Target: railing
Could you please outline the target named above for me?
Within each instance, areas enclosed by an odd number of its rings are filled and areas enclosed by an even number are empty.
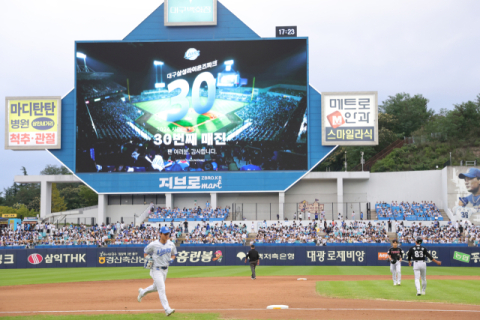
[[[321,212],[324,211],[324,219],[329,220],[339,220],[339,212],[342,212],[341,217],[342,220],[365,220],[369,217],[368,212],[369,205],[365,202],[346,202],[342,203],[330,202],[317,202],[304,205],[302,201],[295,203],[286,203],[282,204],[283,208],[283,219],[294,220],[309,220],[309,212],[311,221],[315,219],[315,212],[318,212],[318,219],[322,219]],[[238,221],[243,220],[280,220],[280,203],[233,203],[231,213],[226,220]],[[363,211],[363,217],[360,216]]]
[[[371,167],[378,161],[384,158],[391,152],[395,149],[397,148],[401,148],[406,142],[405,140],[396,140],[388,146],[368,160],[363,166],[363,170],[368,171],[370,171]],[[354,171],[358,171],[362,170],[362,166],[360,163],[359,165],[355,166],[353,170]]]
[[[139,217],[137,221],[136,217],[135,215],[134,221],[136,226],[141,225],[148,217],[151,209],[150,204]]]

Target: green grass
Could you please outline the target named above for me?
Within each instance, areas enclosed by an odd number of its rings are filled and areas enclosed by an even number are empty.
[[[427,286],[426,295],[422,296],[416,296],[416,290],[414,280],[403,280],[401,286],[393,286],[392,280],[370,281],[327,281],[317,282],[316,289],[318,293],[325,296],[349,299],[380,299],[410,301],[431,302],[438,302],[480,305],[480,280],[429,280],[427,274]],[[428,269],[429,273],[433,268]]]
[[[5,269],[1,271],[0,282],[0,286],[24,285],[32,284],[95,281],[141,279],[150,279],[149,272],[141,267],[105,267],[101,268],[72,268],[18,269]],[[366,267],[354,266],[350,267],[344,266],[259,266],[257,273],[261,276],[307,275],[391,275],[388,266],[370,267]],[[250,275],[250,269],[246,266],[194,266],[190,267],[184,266],[182,267],[173,267],[169,269],[168,278],[209,277],[244,277]],[[480,268],[460,267],[433,267],[428,269],[428,275],[473,275],[480,276]],[[402,275],[413,275],[412,268],[404,267],[402,270]]]
[[[156,320],[164,318],[167,318],[158,313],[142,313],[140,314],[109,314],[87,315],[46,315],[24,316],[2,317],[2,320],[15,319],[23,319],[46,320],[78,320],[82,319],[89,320],[95,320],[99,319],[104,320],[131,320],[135,319],[150,320]],[[221,319],[218,314],[206,313],[176,313],[169,318],[173,319],[190,320],[212,320]]]
[[[195,126],[200,124],[196,129],[195,133],[209,133],[216,132],[219,130],[232,123],[227,117],[226,114],[244,107],[245,103],[241,102],[216,99],[210,112],[216,112],[219,118],[209,121],[209,117],[197,114],[191,107],[186,115],[182,120],[176,122],[180,125],[185,126]],[[170,104],[170,99],[157,100],[134,103],[137,107],[154,115],[147,121],[147,123],[165,134],[173,134],[179,128],[173,124],[162,119],[168,111],[179,107],[178,105],[172,108]],[[202,104],[206,104],[207,98],[201,96],[200,100]],[[191,97],[186,97],[190,104],[192,107]]]

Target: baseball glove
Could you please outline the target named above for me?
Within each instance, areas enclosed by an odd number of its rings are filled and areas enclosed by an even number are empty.
[[[391,264],[396,264],[397,260],[395,259],[391,260],[390,259]]]
[[[153,265],[153,259],[151,255],[147,255],[144,260],[144,268],[147,269],[152,269]]]

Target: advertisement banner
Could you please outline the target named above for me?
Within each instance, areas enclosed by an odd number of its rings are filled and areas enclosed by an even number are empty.
[[[361,145],[368,146],[378,145],[378,94],[375,90],[368,92],[322,92],[322,145],[327,146],[341,145],[344,146],[357,146]]]
[[[213,25],[217,25],[217,0],[195,0],[193,3],[192,0],[165,0],[164,7],[164,26],[182,26]]]
[[[5,125],[5,149],[20,150],[61,149],[61,97],[6,97],[5,104],[6,108]]]
[[[452,220],[468,220],[477,225],[480,221],[480,166],[453,166],[447,168],[447,191],[448,207],[453,215]]]
[[[144,266],[143,248],[121,247],[123,248],[79,248],[41,249],[16,249],[0,250],[0,269],[25,268],[85,267],[121,267]],[[272,266],[389,266],[387,254],[389,246],[297,246],[293,245],[279,246],[259,245],[255,248],[260,253],[261,265]],[[245,259],[250,247],[222,245],[213,245],[209,246],[183,246],[177,247],[177,257],[171,266],[190,266],[245,265]],[[442,266],[480,267],[480,247],[458,247],[452,246],[430,247],[426,246],[433,258],[442,261]],[[406,253],[410,246],[405,244],[402,266],[409,266]],[[427,258],[427,266],[432,267],[438,266]]]

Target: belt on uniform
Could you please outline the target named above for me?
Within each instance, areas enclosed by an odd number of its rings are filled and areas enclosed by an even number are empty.
[[[163,269],[161,270],[167,270],[168,268],[168,266],[164,266],[162,267],[156,267],[157,270]]]

